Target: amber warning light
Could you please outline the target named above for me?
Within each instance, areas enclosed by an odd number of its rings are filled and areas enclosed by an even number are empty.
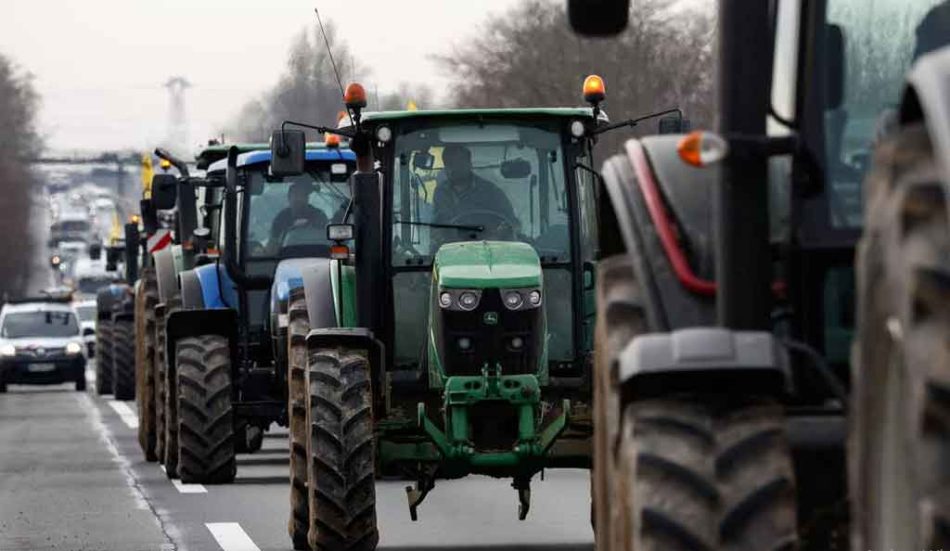
[[[360,83],[351,83],[347,85],[344,94],[344,102],[347,107],[353,109],[360,109],[366,107],[367,103],[365,88]]]
[[[604,80],[599,75],[590,75],[585,78],[583,85],[583,97],[585,101],[595,105],[603,101],[606,97]]]
[[[328,148],[335,148],[339,147],[340,143],[340,136],[338,135],[327,132],[325,135],[325,146]]]

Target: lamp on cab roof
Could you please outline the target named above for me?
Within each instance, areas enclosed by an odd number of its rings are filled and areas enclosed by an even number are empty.
[[[367,96],[364,88],[361,84],[353,82],[347,85],[344,94],[344,102],[347,108],[357,110],[361,109],[367,106]]]
[[[340,135],[334,134],[327,132],[325,134],[325,138],[324,143],[327,148],[338,148],[340,145]]]
[[[168,160],[164,158],[160,159],[160,168],[165,171],[169,170],[171,167],[171,162]]]
[[[606,98],[604,81],[600,76],[592,74],[586,77],[583,84],[583,97],[585,101],[596,107]]]

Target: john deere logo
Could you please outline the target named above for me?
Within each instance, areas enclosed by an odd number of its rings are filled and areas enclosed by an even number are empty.
[[[486,325],[497,325],[498,321],[498,314],[495,312],[486,312],[483,316],[483,323]]]

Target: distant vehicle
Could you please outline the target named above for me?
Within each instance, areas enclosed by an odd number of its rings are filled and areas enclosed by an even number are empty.
[[[63,241],[78,241],[87,242],[90,232],[91,226],[89,218],[87,214],[83,212],[68,211],[60,213],[56,221],[51,225],[50,232],[49,246],[54,247]]]
[[[94,298],[98,290],[112,283],[117,274],[107,270],[106,259],[102,258],[94,260],[84,256],[80,256],[75,258],[70,271],[69,279],[78,298]]]
[[[80,325],[76,311],[68,302],[46,298],[36,298],[6,303],[0,311],[0,392],[6,392],[8,384],[55,384],[74,382],[77,391],[85,390],[85,369],[86,361]]]
[[[96,300],[94,299],[86,299],[72,303],[78,315],[83,340],[88,358],[95,357],[95,338],[97,311]]]

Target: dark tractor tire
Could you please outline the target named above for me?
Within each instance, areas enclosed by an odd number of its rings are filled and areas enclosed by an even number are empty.
[[[646,551],[744,551],[797,549],[796,498],[793,466],[785,431],[785,421],[781,406],[767,402],[745,405],[722,405],[711,400],[670,398],[634,402],[626,407],[617,457],[618,476],[614,481],[619,499],[613,505],[620,510],[624,522],[613,527],[611,549]]]
[[[97,356],[96,361],[96,379],[95,386],[96,394],[103,395],[111,393],[113,389],[112,374],[113,376],[112,340],[112,324],[111,320],[98,320],[96,326],[96,344]]]
[[[610,535],[611,517],[619,515],[619,509],[612,506],[615,468],[612,451],[619,439],[619,432],[621,411],[617,386],[616,359],[627,344],[637,335],[646,331],[645,314],[640,302],[641,292],[634,275],[632,262],[628,255],[617,255],[603,259],[598,265],[597,302],[598,313],[595,334],[595,357],[593,383],[594,427],[594,453],[591,485],[592,489],[592,516],[596,541],[605,547]]]
[[[375,496],[375,446],[369,361],[365,357],[343,349],[313,351],[309,356],[307,379],[309,396],[307,401],[308,445],[308,493],[310,518],[308,539],[312,550],[374,550],[378,542]]]
[[[167,344],[166,325],[169,315],[180,307],[180,301],[177,296],[167,301],[163,318],[159,324],[157,345],[162,349],[160,353],[161,361],[159,365],[164,387],[164,463],[166,475],[170,478],[179,478],[178,470],[180,450],[179,439],[178,400],[178,390],[177,369],[174,362],[168,361],[167,354]]]
[[[220,484],[232,482],[236,475],[233,414],[231,399],[232,388],[230,351],[228,339],[217,335],[180,338],[176,344],[176,355],[178,391],[177,398],[179,450],[178,470],[183,483]]]
[[[308,532],[309,528],[309,512],[307,488],[307,435],[308,431],[307,418],[307,406],[308,394],[306,378],[308,365],[306,337],[309,330],[309,319],[305,299],[296,290],[292,293],[288,313],[288,403],[290,470],[290,516],[287,528],[295,550],[309,550]]]
[[[75,381],[75,390],[81,392],[86,390],[86,382],[85,373],[83,373],[80,378]]]
[[[155,398],[156,444],[156,455],[160,463],[164,464],[166,453],[166,397],[167,391],[165,378],[164,359],[165,354],[164,329],[164,310],[157,308],[153,309],[154,325],[154,347],[155,345],[153,368],[153,375]]]
[[[154,308],[157,303],[157,292],[153,268],[146,268],[143,272],[142,281],[138,290],[135,318],[136,340],[136,397],[139,420],[139,442],[146,460],[152,462],[157,460],[156,445],[157,437],[156,428],[154,360],[155,348],[154,342],[155,333],[155,315]]]
[[[135,396],[134,349],[134,329],[133,320],[120,319],[113,322],[113,341],[112,357],[113,361],[112,392],[116,400],[132,400]]]
[[[950,222],[948,218],[947,182],[942,182],[931,142],[923,124],[900,130],[879,145],[866,183],[865,228],[857,253],[857,333],[852,362],[853,392],[849,442],[850,495],[853,549],[950,549],[950,396]]]

